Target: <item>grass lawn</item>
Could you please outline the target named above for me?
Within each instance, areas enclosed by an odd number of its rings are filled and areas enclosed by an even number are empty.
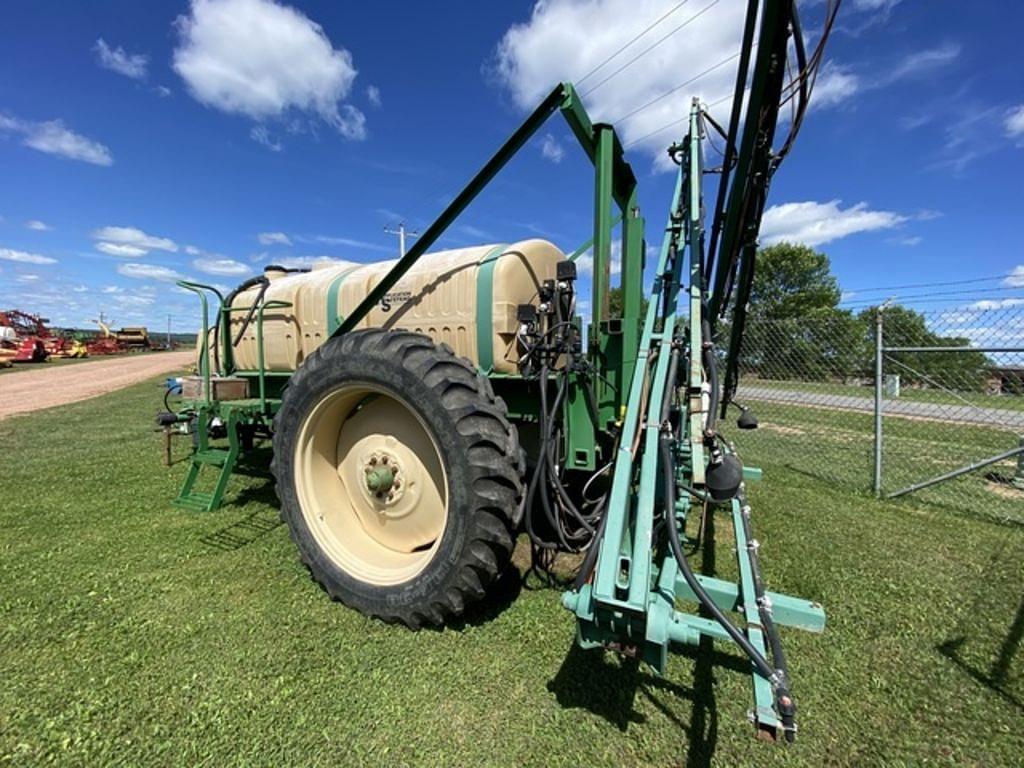
[[[40,363],[15,363],[10,367],[0,367],[0,375],[7,373],[35,370],[51,366],[59,366],[75,364],[97,359],[98,358],[51,358],[44,362]]]
[[[308,578],[277,515],[272,490],[260,473],[233,482],[226,508],[204,515],[170,506],[185,467],[162,468],[159,435],[150,430],[161,392],[154,382],[60,409],[0,421],[4,502],[0,507],[0,763],[19,765],[220,765],[628,766],[1019,765],[1024,746],[1024,664],[1019,647],[1024,628],[1024,528],[910,503],[884,504],[788,467],[765,443],[750,446],[766,471],[766,481],[750,489],[768,585],[824,603],[830,619],[824,636],[784,630],[802,731],[792,748],[756,742],[746,718],[751,693],[741,659],[729,646],[675,656],[664,680],[616,656],[572,648],[573,623],[554,590],[525,588],[511,571],[486,606],[455,628],[417,633],[373,621],[330,601]]]
[[[798,406],[750,399],[749,404],[761,422],[761,429],[740,434],[741,455],[751,463],[780,464],[852,491],[868,492],[872,486],[874,418],[869,412]],[[1007,430],[939,421],[885,416],[883,432],[883,490],[888,493],[1018,447],[1021,437]],[[911,504],[926,502],[954,515],[1013,522],[1024,526],[1024,492],[1009,484],[1017,470],[1017,459],[1012,457],[988,467],[914,493]]]

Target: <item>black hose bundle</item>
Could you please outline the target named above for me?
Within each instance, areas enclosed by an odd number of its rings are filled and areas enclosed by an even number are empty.
[[[753,646],[745,635],[714,602],[694,574],[683,549],[675,514],[677,480],[675,475],[672,451],[676,436],[671,431],[669,417],[675,385],[675,374],[678,370],[680,351],[679,345],[673,345],[669,368],[670,376],[666,384],[661,407],[661,420],[664,428],[658,442],[658,454],[663,486],[663,500],[670,547],[684,579],[702,606],[718,623],[751,661],[761,675],[772,683],[775,694],[777,712],[783,724],[787,740],[792,741],[794,732],[795,707],[788,691],[786,664],[778,635],[766,603],[756,556],[752,553],[750,558],[756,574],[754,581],[762,625],[770,644],[774,666]],[[708,379],[717,381],[717,366],[712,353]],[[744,531],[751,542],[747,512],[743,511]],[[699,498],[703,496],[697,490],[680,484],[685,491]]]
[[[559,445],[562,440],[561,415],[568,392],[570,375],[576,374],[583,383],[582,388],[589,412],[596,419],[598,410],[589,387],[587,367],[577,363],[578,331],[571,319],[572,307],[571,296],[566,292],[553,296],[551,322],[544,331],[534,336],[520,358],[521,368],[536,370],[535,378],[539,388],[539,438],[535,465],[528,484],[524,514],[525,527],[531,541],[532,571],[542,572],[549,582],[557,552],[587,552],[576,579],[588,577],[596,557],[596,544],[602,533],[607,494],[594,498],[574,498],[563,478],[559,457]],[[554,377],[554,398],[550,396]]]

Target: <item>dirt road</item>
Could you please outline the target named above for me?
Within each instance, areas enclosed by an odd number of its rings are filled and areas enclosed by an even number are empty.
[[[72,365],[53,367],[42,364],[36,369],[8,374],[0,377],[0,419],[16,414],[67,404],[95,397],[162,374],[183,371],[194,358],[194,350],[152,353],[93,360]]]

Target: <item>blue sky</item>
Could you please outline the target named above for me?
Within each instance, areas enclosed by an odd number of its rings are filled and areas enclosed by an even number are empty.
[[[232,285],[268,262],[307,263],[322,257],[361,262],[393,257],[398,243],[382,229],[401,220],[422,229],[518,123],[533,103],[559,79],[577,80],[596,119],[615,120],[639,177],[650,242],[658,241],[672,182],[662,152],[683,127],[658,128],[684,117],[692,94],[712,103],[729,94],[744,2],[740,0],[614,0],[430,4],[185,0],[178,2],[5,3],[0,45],[0,305],[41,312],[57,323],[88,327],[101,310],[117,324],[145,323],[162,330],[170,313],[177,331],[196,328],[198,308],[172,285],[177,275]],[[801,138],[773,184],[763,239],[801,239],[828,252],[851,306],[886,295],[920,296],[931,288],[865,292],[869,288],[982,278],[921,308],[1024,298],[1024,254],[1020,248],[1021,174],[1024,168],[1024,71],[1016,45],[1024,10],[1014,2],[961,4],[950,1],[846,0]],[[592,202],[590,170],[557,116],[450,232],[445,247],[546,236],[568,252],[588,237]],[[822,2],[802,2],[809,29],[821,22]],[[611,61],[584,76],[661,16],[663,20]],[[711,72],[639,111],[657,97],[711,68]],[[722,102],[711,111],[724,122],[730,105]]]

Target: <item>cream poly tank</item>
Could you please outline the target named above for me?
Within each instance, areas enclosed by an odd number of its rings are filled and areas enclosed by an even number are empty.
[[[487,245],[425,254],[356,327],[374,327],[421,332],[452,347],[456,353],[473,361],[485,372],[515,373],[518,353],[515,337],[518,327],[516,312],[519,304],[537,303],[540,286],[556,277],[556,264],[566,257],[556,246],[544,240],[532,239],[509,245]],[[291,308],[266,310],[263,329],[265,366],[268,371],[293,371],[337,329],[348,312],[352,311],[396,263],[389,261],[357,266],[328,263],[299,274],[268,270],[269,283],[263,300],[290,302]],[[252,320],[234,351],[238,370],[257,370],[256,320]],[[237,308],[250,307],[258,296],[259,285],[238,294],[231,304]],[[241,330],[246,312],[234,311],[231,320],[232,338]]]

